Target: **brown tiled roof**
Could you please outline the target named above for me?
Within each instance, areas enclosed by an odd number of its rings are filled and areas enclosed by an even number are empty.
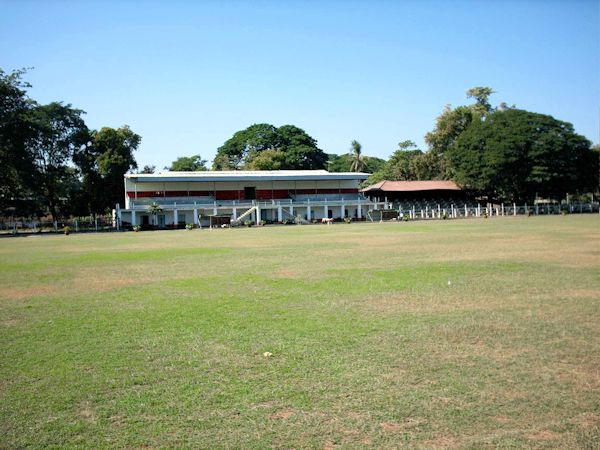
[[[444,181],[428,180],[426,181],[383,181],[367,187],[362,190],[362,192],[366,192],[376,190],[380,190],[386,192],[405,192],[420,191],[443,190],[455,190],[457,191],[462,190],[452,181]]]

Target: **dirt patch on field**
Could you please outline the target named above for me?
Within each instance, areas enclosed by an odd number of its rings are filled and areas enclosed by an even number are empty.
[[[419,419],[408,418],[401,422],[385,422],[379,423],[382,429],[387,432],[407,432],[417,428],[427,422],[425,420]]]
[[[293,279],[297,279],[302,278],[302,274],[300,272],[288,269],[283,269],[274,273],[275,278]]]
[[[454,438],[447,436],[440,436],[440,437],[430,440],[424,442],[424,447],[427,448],[438,449],[442,449],[453,448],[457,446],[457,442]]]
[[[288,419],[293,416],[295,412],[291,410],[282,410],[277,412],[270,415],[268,419],[275,420],[284,420]]]
[[[29,298],[56,294],[60,291],[56,286],[50,285],[35,285],[35,286],[19,288],[0,288],[0,298],[11,300],[20,300]]]
[[[77,411],[77,416],[81,419],[87,422],[95,422],[96,418],[95,413],[89,401],[84,401],[79,404]]]
[[[538,432],[527,434],[526,438],[531,441],[555,441],[561,439],[561,435],[557,433],[545,430],[537,431]]]

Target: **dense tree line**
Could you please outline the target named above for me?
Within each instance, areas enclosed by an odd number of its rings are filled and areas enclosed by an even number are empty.
[[[43,106],[27,96],[27,89],[31,86],[22,79],[26,71],[20,70],[7,73],[0,69],[0,208],[5,215],[42,216],[50,214],[55,220],[65,216],[102,213],[124,199],[123,174],[137,167],[133,154],[142,139],[125,125],[118,129],[104,128],[97,130],[89,130],[83,119],[84,111],[56,101]]]

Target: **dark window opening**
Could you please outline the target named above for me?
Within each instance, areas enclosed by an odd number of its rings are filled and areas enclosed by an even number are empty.
[[[254,187],[245,187],[244,190],[244,198],[247,200],[255,200],[256,198],[256,188]]]

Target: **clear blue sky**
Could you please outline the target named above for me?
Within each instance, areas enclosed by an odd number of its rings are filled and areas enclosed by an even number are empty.
[[[597,144],[599,138],[600,60],[600,9],[598,1],[302,1],[234,2],[52,1],[0,0],[0,67],[7,71],[23,67],[35,67],[26,77],[34,86],[29,95],[41,102],[60,100],[87,111],[86,122],[92,128],[128,124],[144,139],[136,156],[140,166],[153,163],[160,169],[178,156],[198,154],[211,161],[217,148],[236,131],[255,123],[294,124],[306,130],[327,153],[346,153],[353,138],[361,142],[366,155],[389,157],[401,140],[412,139],[424,148],[423,137],[431,128],[445,104],[459,105],[467,103],[464,93],[470,87],[482,85],[494,88],[493,103],[505,102],[571,122],[579,132]]]

